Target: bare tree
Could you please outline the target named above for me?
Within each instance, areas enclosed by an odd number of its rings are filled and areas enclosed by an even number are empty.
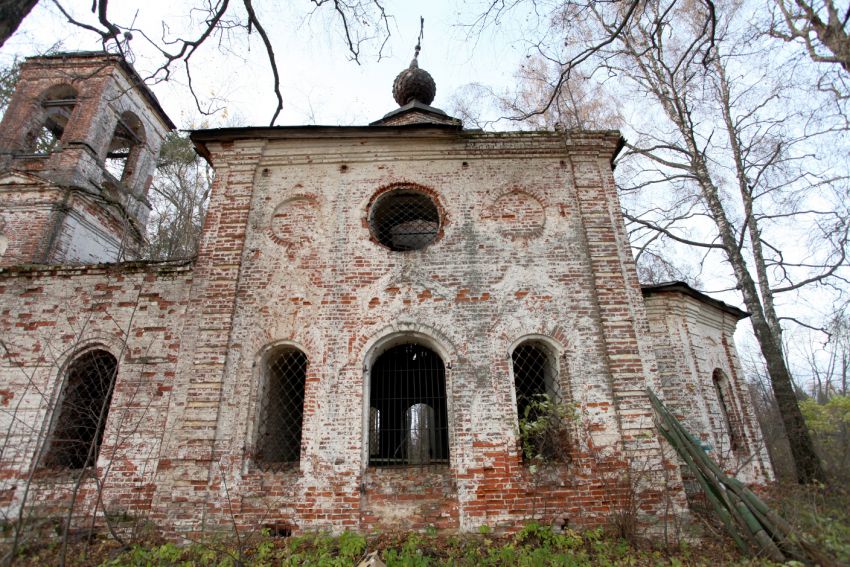
[[[531,38],[531,51],[557,67],[557,71],[549,80],[552,88],[539,106],[527,108],[512,118],[521,122],[544,113],[563,96],[562,89],[585,64],[592,62],[621,38],[623,34],[647,13],[646,1],[640,0],[526,0],[515,0],[508,2],[495,0],[467,26],[472,34],[481,31],[488,26],[499,25],[502,21],[513,18],[516,12],[530,7],[526,17],[538,23],[537,38]],[[695,9],[697,4],[703,5],[701,26],[708,44],[708,53],[713,45],[716,31],[716,13],[714,0],[671,0],[670,7],[675,7],[680,2]],[[567,54],[551,50],[554,44],[572,47]],[[600,19],[599,25],[592,29],[583,26],[586,21]],[[572,35],[564,38],[564,32],[569,28]]]
[[[528,57],[526,61],[514,75],[515,81],[510,91],[498,93],[492,87],[476,83],[470,83],[463,86],[450,96],[449,109],[451,114],[462,119],[467,127],[471,125],[480,128],[488,128],[500,120],[509,120],[514,128],[538,130],[564,130],[573,128],[598,130],[618,128],[624,123],[616,99],[595,80],[577,73],[562,81],[558,80],[560,68],[557,64],[539,55]],[[528,109],[541,109],[540,113],[525,114]],[[484,118],[489,115],[500,115],[500,119]],[[516,120],[516,116],[522,116],[522,120]]]
[[[763,438],[776,478],[781,482],[794,482],[796,478],[793,461],[788,440],[785,434],[780,412],[777,405],[763,361],[759,359],[743,357],[742,361],[747,378],[755,414],[762,432]]]
[[[846,72],[850,72],[850,38],[847,28],[850,17],[850,5],[841,8],[832,0],[774,0],[767,31],[770,36],[789,42],[798,42],[803,44],[807,54],[812,61],[837,64]]]
[[[14,92],[20,72],[20,61],[15,60],[10,66],[0,69],[0,118],[2,118]]]
[[[697,189],[674,215],[626,215],[631,220],[653,232],[698,248],[719,250],[734,274],[735,287],[740,291],[751,318],[794,457],[796,475],[801,482],[825,479],[797,402],[792,379],[782,346],[782,329],[776,307],[776,296],[817,282],[844,281],[839,272],[846,263],[848,221],[842,210],[812,208],[804,193],[814,188],[828,191],[831,187],[828,173],[821,178],[800,167],[802,147],[824,131],[811,131],[801,136],[788,129],[787,119],[811,118],[782,112],[772,103],[785,98],[778,84],[763,90],[761,82],[735,85],[729,71],[739,58],[726,54],[735,52],[727,19],[720,23],[725,28],[709,40],[700,13],[695,18],[686,10],[672,10],[660,1],[651,7],[652,20],[643,18],[618,41],[619,54],[632,66],[623,69],[659,106],[672,129],[667,136],[646,136],[630,149],[630,154],[649,160],[667,178],[682,176],[681,189]],[[780,221],[810,223],[822,253],[808,259],[794,259],[767,232]],[[675,221],[689,221],[694,214],[712,222],[712,237],[706,240],[681,238],[673,228]],[[665,23],[687,33],[672,33]],[[646,186],[641,182],[630,189],[639,191]],[[650,176],[649,183],[656,183],[659,178]]]
[[[264,22],[255,9],[253,0],[221,0],[199,1],[187,9],[196,25],[191,29],[174,32],[164,22],[159,30],[147,30],[136,27],[134,18],[126,22],[113,17],[108,0],[92,0],[91,5],[91,16],[87,18],[77,17],[73,11],[68,9],[66,0],[49,0],[70,24],[99,38],[104,50],[120,54],[129,60],[133,58],[132,40],[137,40],[153,48],[160,58],[157,67],[143,80],[153,84],[170,80],[178,75],[184,76],[199,111],[208,114],[212,110],[201,105],[192,81],[192,58],[205,46],[226,50],[232,39],[240,34],[247,36],[256,33],[263,45],[273,78],[273,89],[278,101],[270,122],[273,126],[283,107],[277,58]],[[312,9],[309,14],[330,12],[339,29],[351,59],[359,63],[367,47],[374,45],[379,58],[390,35],[389,16],[385,11],[381,0],[311,0]],[[37,2],[0,1],[0,45],[14,32]]]
[[[36,5],[39,0],[0,0],[0,48],[4,44],[7,39],[16,31],[22,21]]]
[[[850,379],[850,322],[845,311],[839,310],[823,327],[823,332],[812,333],[808,340],[796,341],[797,350],[804,361],[803,372],[807,373],[812,398],[819,404],[824,404],[834,396],[848,396],[848,379]],[[826,340],[822,340],[825,332]]]
[[[161,148],[159,166],[149,193],[152,210],[147,227],[149,242],[144,257],[151,260],[162,260],[193,257],[196,253],[214,172],[207,162],[198,156],[187,136],[175,133],[171,133]]]
[[[561,83],[568,81],[587,63],[591,61],[617,41],[634,23],[645,15],[646,3],[641,0],[514,0],[509,2],[494,1],[467,26],[472,34],[507,20],[516,19],[516,13],[525,10],[524,19],[538,23],[538,39],[531,38],[532,50],[560,66],[559,72],[551,77],[553,86],[545,103],[537,107],[526,107],[520,116],[526,119],[548,110],[558,100]],[[801,45],[805,54],[811,61],[836,65],[844,72],[845,76],[833,77],[828,70],[822,71],[821,89],[832,92],[837,98],[846,99],[850,94],[846,73],[850,73],[850,35],[847,28],[850,23],[850,4],[843,7],[833,0],[771,0],[765,5],[759,3],[758,26],[750,32],[755,36],[765,35],[793,45]],[[698,25],[706,42],[703,57],[709,58],[716,39],[718,19],[718,3],[713,0],[672,0],[667,3],[668,15],[676,11],[688,10],[699,17]],[[572,50],[567,58],[550,57],[550,48],[553,39],[558,39],[560,30],[588,18],[592,10],[593,18],[602,17],[605,24],[584,37],[582,42],[571,42],[581,47]],[[731,5],[720,2],[720,11]]]
[[[799,374],[807,377],[807,389],[811,394],[801,401],[802,410],[831,486],[846,486],[850,478],[850,397],[848,397],[847,384],[850,377],[850,323],[845,305],[829,317],[821,332],[812,331],[804,332],[789,346],[789,350],[798,352],[801,361]]]
[[[850,127],[850,114],[846,106],[850,97],[850,35],[847,30],[850,17],[850,4],[843,6],[832,0],[772,0],[766,3],[764,13],[758,17],[754,35],[758,37],[770,37],[777,48],[792,50],[796,55],[797,61],[789,61],[791,65],[811,66],[817,69],[818,77],[814,84],[816,89],[830,94],[837,109],[844,118],[845,127]]]
[[[499,97],[490,86],[479,83],[468,83],[455,90],[449,98],[447,108],[449,114],[462,120],[465,128],[471,128],[485,129],[492,126],[493,120],[487,118],[487,111]]]
[[[559,80],[558,65],[540,55],[536,55],[528,58],[515,75],[516,89],[514,93],[499,97],[499,105],[503,111],[515,116],[530,108],[546,108],[542,113],[530,116],[523,122],[534,129],[594,129],[598,130],[621,127],[623,121],[618,106],[610,93],[601,88],[600,84],[576,72],[563,80]],[[554,93],[554,98],[547,104]]]

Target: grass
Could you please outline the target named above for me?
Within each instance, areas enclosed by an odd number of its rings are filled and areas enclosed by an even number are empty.
[[[814,545],[828,553],[837,560],[839,565],[850,565],[850,492],[847,487],[834,483],[831,487],[817,486],[803,486],[792,483],[783,483],[775,486],[766,496],[767,503],[781,516],[787,520],[809,539]]]
[[[307,534],[284,538],[273,538],[266,534],[257,534],[239,548],[233,545],[234,541],[213,540],[182,546],[166,542],[144,542],[121,551],[112,540],[103,539],[73,546],[67,562],[69,566],[149,567],[160,566],[204,567],[208,566],[229,567],[312,566],[331,567],[355,565],[370,553],[376,552],[388,567],[419,567],[445,565],[478,567],[499,566],[661,566],[772,565],[766,561],[743,558],[727,543],[659,549],[644,544],[638,545],[606,535],[602,529],[580,532],[568,530],[558,534],[547,526],[530,523],[516,534],[497,536],[485,529],[476,534],[398,533],[378,533],[367,536],[347,532],[337,536],[322,534]],[[55,565],[57,547],[48,545],[39,550],[30,550],[20,557],[18,565]]]
[[[774,564],[764,559],[743,557],[722,533],[707,527],[701,544],[661,548],[646,542],[623,540],[601,529],[557,532],[548,527],[531,522],[518,532],[510,535],[498,534],[485,525],[470,534],[446,534],[430,529],[423,532],[357,534],[349,532],[336,536],[318,533],[309,533],[286,537],[275,537],[264,531],[242,535],[240,546],[233,539],[213,538],[182,547],[151,536],[127,548],[120,548],[117,543],[103,535],[90,541],[80,540],[71,544],[66,566],[77,567],[99,565],[111,567],[148,567],[171,566],[191,567],[352,566],[373,552],[389,567],[419,567],[444,565],[477,567],[500,566],[707,566],[766,566]],[[766,497],[772,507],[803,533],[811,543],[836,558],[838,564],[850,564],[850,493],[843,488],[803,487],[796,485],[776,486]],[[46,538],[40,545],[22,548],[15,565],[40,566],[56,564],[60,546],[58,540]]]

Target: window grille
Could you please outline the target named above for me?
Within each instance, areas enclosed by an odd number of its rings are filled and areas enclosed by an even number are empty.
[[[516,347],[512,354],[512,359],[518,418],[520,425],[521,448],[524,460],[528,460],[534,457],[541,457],[547,460],[565,456],[565,417],[557,382],[556,370],[546,348],[534,342],[526,342]]]
[[[46,467],[80,469],[96,464],[103,436],[117,371],[117,361],[113,355],[103,350],[93,350],[81,355],[68,366],[58,414],[54,424],[47,452],[43,462]]]
[[[721,413],[724,424],[728,432],[731,451],[737,451],[742,448],[740,425],[734,414],[730,410],[727,399],[732,396],[727,396],[729,385],[728,380],[723,372],[719,369],[715,369],[712,379]]]
[[[376,240],[394,251],[405,251],[421,249],[432,243],[437,237],[440,226],[440,217],[436,204],[429,195],[413,190],[404,188],[391,191],[379,197],[373,206],[370,216],[370,228]]]
[[[449,460],[447,403],[444,365],[438,354],[423,346],[415,344],[403,344],[387,350],[375,362],[371,371],[369,441],[369,463],[373,466],[419,466],[439,464],[447,464]]]
[[[300,460],[306,373],[308,361],[305,353],[293,348],[283,348],[272,353],[267,357],[265,365],[265,388],[261,395],[261,404],[257,458],[258,464],[265,469],[283,468]]]

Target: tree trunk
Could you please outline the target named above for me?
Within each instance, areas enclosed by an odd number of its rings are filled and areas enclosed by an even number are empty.
[[[715,61],[715,69],[719,82],[718,96],[733,156],[742,203],[744,207],[746,228],[750,241],[757,282],[750,275],[746,262],[737,245],[731,224],[727,221],[717,189],[708,177],[709,172],[700,158],[698,167],[703,192],[718,225],[728,260],[732,266],[747,307],[750,311],[755,334],[766,362],[771,384],[789,441],[795,464],[795,471],[799,482],[806,483],[825,480],[820,461],[813,448],[813,444],[796,398],[792,380],[782,349],[782,330],[774,308],[773,293],[769,283],[759,229],[754,209],[752,189],[749,184],[732,113],[730,92],[725,70],[718,57]]]
[[[765,360],[772,388],[789,442],[798,482],[805,484],[815,481],[825,482],[825,476],[819,459],[814,450],[810,436],[795,395],[792,378],[787,366],[781,344],[781,337],[774,332],[765,313],[765,307],[758,293],[757,285],[749,271],[746,260],[737,244],[736,234],[727,216],[717,188],[712,181],[708,168],[694,138],[686,135],[694,172],[709,210],[713,217],[724,248],[725,255],[731,266],[746,306],[750,313],[755,335]]]
[[[7,39],[16,31],[23,20],[37,3],[39,0],[0,0],[0,47],[2,47]]]
[[[813,444],[797,400],[790,373],[787,368],[783,352],[777,345],[764,318],[753,314],[752,319],[753,327],[766,363],[772,388],[780,413],[793,457],[798,482],[805,484],[816,481],[825,482],[825,475],[819,459],[813,448]]]
[[[735,229],[729,220],[718,188],[713,181],[710,171],[690,123],[689,102],[675,86],[667,83],[662,65],[647,55],[637,56],[634,49],[629,49],[650,88],[661,104],[665,112],[679,130],[690,158],[688,167],[699,186],[701,194],[714,221],[727,259],[731,267],[747,308],[750,312],[755,334],[766,363],[767,370],[790,446],[798,482],[805,483],[825,480],[822,466],[816,454],[794,392],[793,382],[781,346],[781,339],[770,325],[771,305],[767,315],[755,281],[739,246]],[[756,223],[755,218],[749,218],[750,223]],[[645,64],[648,58],[650,65]]]

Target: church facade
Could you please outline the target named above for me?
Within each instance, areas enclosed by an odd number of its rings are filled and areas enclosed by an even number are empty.
[[[105,54],[65,54],[30,59],[0,129],[0,394],[3,452],[0,456],[0,504],[6,519],[47,518],[73,507],[75,516],[150,520],[170,533],[266,527],[278,534],[315,530],[515,528],[532,519],[560,526],[599,526],[632,513],[649,529],[687,506],[688,486],[675,457],[655,430],[647,389],[655,391],[726,468],[748,482],[764,483],[773,477],[732,340],[735,324],[747,314],[679,283],[640,287],[613,180],[612,162],[623,143],[618,132],[488,132],[464,130],[460,122],[432,106],[434,81],[413,63],[393,85],[399,108],[369,126],[308,126],[201,130],[191,133],[196,148],[217,171],[197,259],[168,262],[138,262],[148,208],[146,196],[160,143],[173,125],[127,63]]]

